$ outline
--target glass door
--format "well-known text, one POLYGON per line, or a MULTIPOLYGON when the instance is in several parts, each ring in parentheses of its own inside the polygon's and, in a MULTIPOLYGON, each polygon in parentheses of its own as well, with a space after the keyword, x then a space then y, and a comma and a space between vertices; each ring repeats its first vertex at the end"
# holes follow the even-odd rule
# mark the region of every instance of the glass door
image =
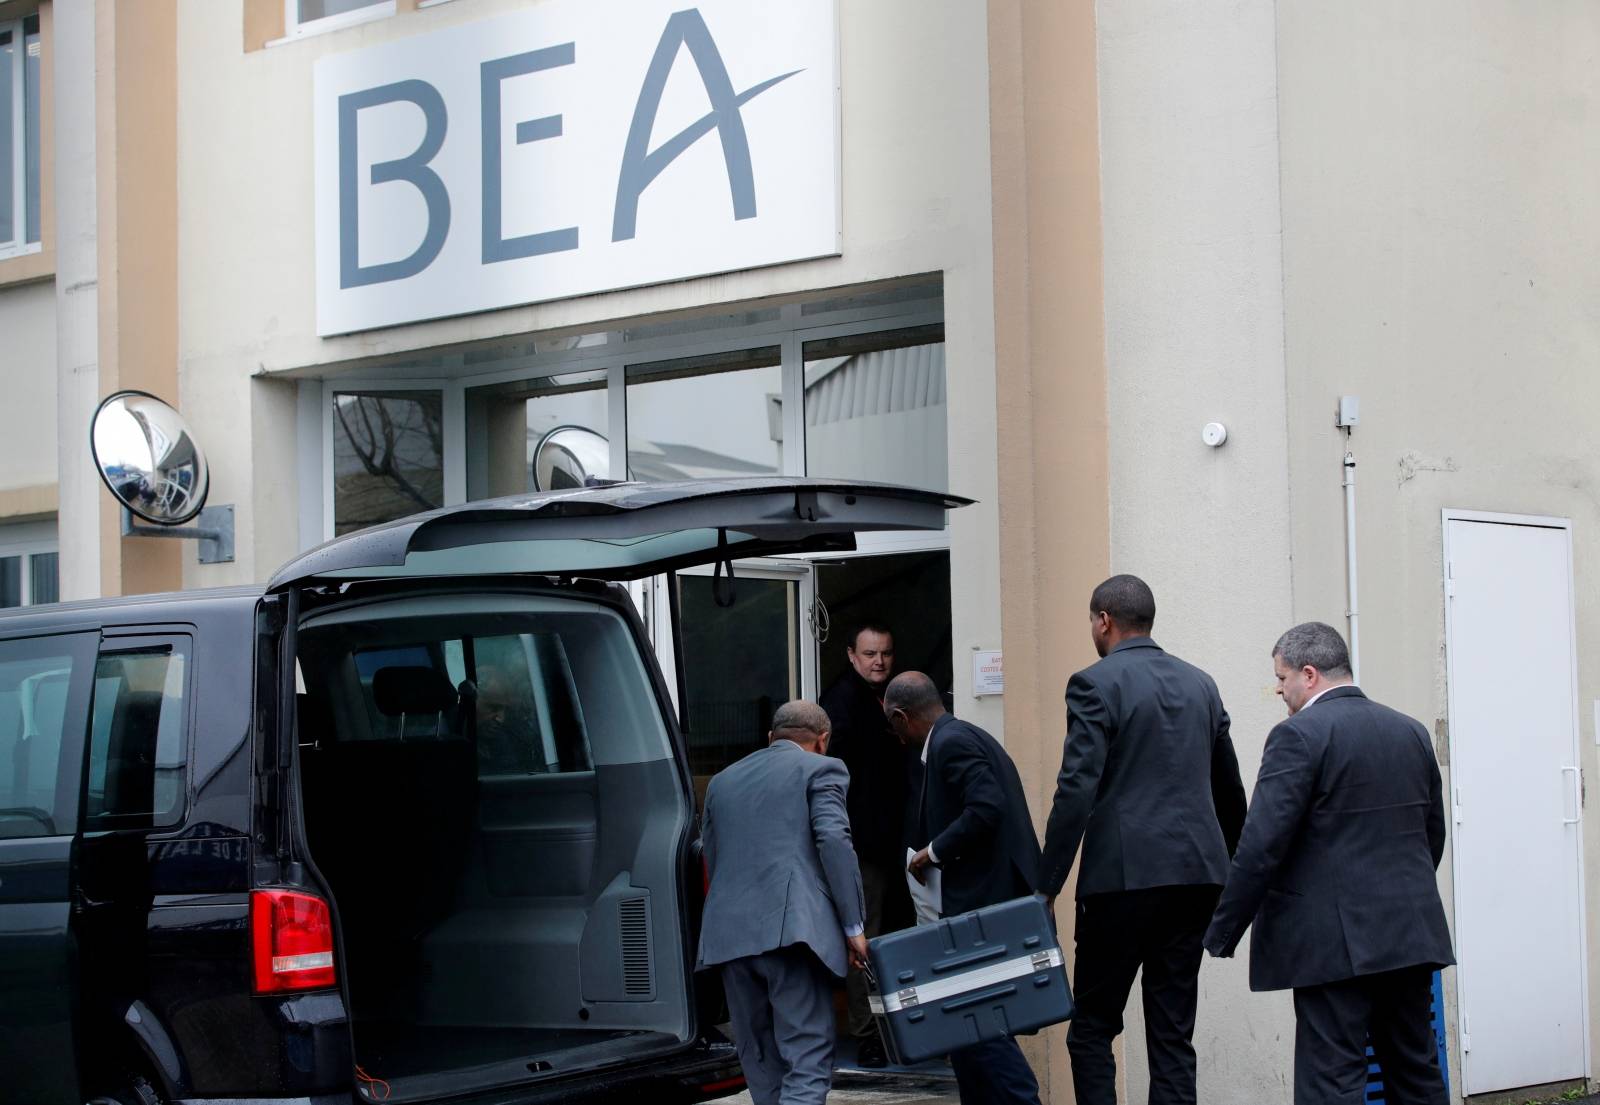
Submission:
MULTIPOLYGON (((726 579, 717 581, 710 568, 690 569, 676 575, 682 630, 685 707, 679 709, 699 801, 712 774, 765 745, 774 710, 793 698, 815 698, 815 646, 807 615, 814 593, 812 566, 804 561, 760 560, 735 563, 731 593, 726 579)), ((677 694, 667 577, 655 577, 641 597, 659 661, 673 695, 677 694)))

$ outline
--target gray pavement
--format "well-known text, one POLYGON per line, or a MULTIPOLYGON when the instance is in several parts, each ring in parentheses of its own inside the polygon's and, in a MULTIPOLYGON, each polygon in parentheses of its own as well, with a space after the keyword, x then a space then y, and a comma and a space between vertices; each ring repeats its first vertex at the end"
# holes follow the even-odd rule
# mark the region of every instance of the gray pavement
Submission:
MULTIPOLYGON (((833 1088, 828 1097, 828 1105, 957 1105, 959 1098, 954 1081, 948 1077, 942 1078, 911 1075, 855 1075, 842 1073, 836 1076, 833 1088)), ((746 1092, 719 1100, 730 1105, 753 1105, 750 1095, 746 1092)))

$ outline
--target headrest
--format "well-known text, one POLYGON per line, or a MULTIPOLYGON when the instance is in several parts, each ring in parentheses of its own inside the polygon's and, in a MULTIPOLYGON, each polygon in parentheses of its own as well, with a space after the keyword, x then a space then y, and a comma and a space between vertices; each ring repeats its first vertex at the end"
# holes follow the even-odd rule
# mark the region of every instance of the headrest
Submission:
POLYGON ((433 668, 425 666, 390 666, 376 670, 372 683, 375 704, 382 714, 393 717, 403 715, 434 714, 454 709, 457 704, 457 693, 447 676, 433 668))

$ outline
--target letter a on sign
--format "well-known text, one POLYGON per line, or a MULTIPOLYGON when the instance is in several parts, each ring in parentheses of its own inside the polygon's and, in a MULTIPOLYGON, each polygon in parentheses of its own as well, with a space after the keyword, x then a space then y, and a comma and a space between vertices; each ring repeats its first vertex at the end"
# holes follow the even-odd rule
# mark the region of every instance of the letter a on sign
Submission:
POLYGON ((639 196, 673 161, 713 129, 719 132, 736 221, 753 218, 757 213, 754 179, 748 140, 740 110, 747 101, 802 70, 790 71, 762 82, 741 93, 736 93, 717 47, 698 8, 675 12, 668 20, 640 90, 626 144, 618 182, 612 238, 613 242, 635 238, 639 196), (680 47, 687 47, 713 110, 653 151, 647 149, 660 104, 680 47))

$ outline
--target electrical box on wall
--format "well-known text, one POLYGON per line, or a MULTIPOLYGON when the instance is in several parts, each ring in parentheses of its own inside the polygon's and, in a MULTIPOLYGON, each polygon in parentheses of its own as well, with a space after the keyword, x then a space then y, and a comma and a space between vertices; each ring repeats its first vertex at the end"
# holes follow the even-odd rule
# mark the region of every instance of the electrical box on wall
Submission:
POLYGON ((1336 427, 1349 429, 1359 423, 1359 399, 1355 396, 1340 396, 1336 412, 1336 427))

